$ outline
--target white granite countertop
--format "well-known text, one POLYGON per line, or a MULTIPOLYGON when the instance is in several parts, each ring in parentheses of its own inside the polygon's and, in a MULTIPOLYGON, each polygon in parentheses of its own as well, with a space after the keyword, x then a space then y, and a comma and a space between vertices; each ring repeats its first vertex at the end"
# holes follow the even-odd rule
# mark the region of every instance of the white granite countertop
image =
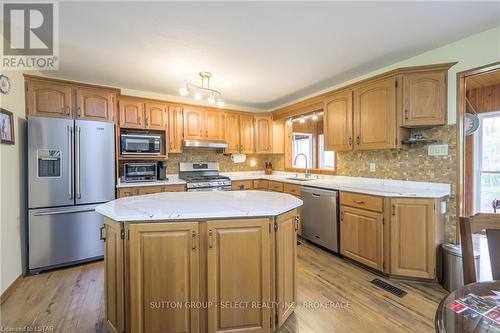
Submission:
POLYGON ((451 185, 444 183, 421 182, 383 179, 326 175, 312 175, 312 180, 303 181, 287 179, 298 176, 303 178, 303 174, 299 173, 283 172, 276 171, 271 175, 265 175, 264 172, 227 172, 222 174, 229 177, 234 181, 241 180, 264 179, 288 183, 297 184, 304 186, 367 194, 388 197, 403 197, 426 198, 440 198, 451 195, 451 185))
POLYGON ((302 205, 302 200, 288 194, 275 192, 253 191, 217 191, 215 192, 167 192, 121 198, 98 206, 94 209, 99 213, 114 220, 124 222, 145 221, 227 218, 274 216, 279 215, 302 205))
MULTIPOLYGON (((297 184, 304 186, 360 193, 388 197, 440 198, 449 196, 451 192, 451 188, 450 184, 443 183, 421 182, 357 177, 322 175, 312 175, 313 180, 303 181, 287 179, 295 177, 297 173, 275 171, 272 175, 265 175, 263 171, 244 171, 242 172, 222 172, 221 175, 228 176, 232 181, 263 179, 271 180, 288 183, 297 184)), ((178 178, 177 174, 168 174, 169 181, 142 182, 136 183, 119 183, 116 187, 131 187, 185 184, 186 182, 178 178)), ((303 177, 303 174, 298 173, 299 177, 303 177)))

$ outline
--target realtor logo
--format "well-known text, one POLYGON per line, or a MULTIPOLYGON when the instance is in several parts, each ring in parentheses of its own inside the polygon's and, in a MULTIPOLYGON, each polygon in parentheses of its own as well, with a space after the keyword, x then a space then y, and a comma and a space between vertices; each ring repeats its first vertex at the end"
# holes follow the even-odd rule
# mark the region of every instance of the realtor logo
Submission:
POLYGON ((58 36, 57 3, 50 2, 24 3, 14 2, 16 3, 4 3, 2 7, 3 11, 3 54, 2 65, 4 69, 35 70, 58 70, 58 59, 57 55, 58 47, 58 36))

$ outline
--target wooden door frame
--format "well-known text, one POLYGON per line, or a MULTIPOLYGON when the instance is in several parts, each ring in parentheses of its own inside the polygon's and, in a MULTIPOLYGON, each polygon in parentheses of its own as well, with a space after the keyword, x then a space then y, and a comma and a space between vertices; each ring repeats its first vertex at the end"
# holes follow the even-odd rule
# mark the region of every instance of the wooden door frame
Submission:
MULTIPOLYGON (((470 77, 480 75, 492 71, 500 69, 500 62, 497 62, 463 71, 457 73, 457 103, 456 110, 457 144, 457 159, 456 163, 457 177, 456 210, 456 221, 461 217, 465 216, 464 194, 465 174, 465 146, 464 123, 464 119, 466 111, 466 93, 467 89, 466 84, 466 79, 470 77)), ((460 241, 460 227, 457 221, 456 224, 456 240, 460 241)))

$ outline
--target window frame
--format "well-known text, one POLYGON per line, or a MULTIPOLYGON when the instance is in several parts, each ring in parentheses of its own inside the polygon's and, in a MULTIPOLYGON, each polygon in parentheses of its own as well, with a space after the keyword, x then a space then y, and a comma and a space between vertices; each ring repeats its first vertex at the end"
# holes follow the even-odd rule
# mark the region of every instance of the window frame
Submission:
POLYGON ((499 174, 500 176, 500 171, 483 171, 482 161, 483 153, 483 120, 486 118, 493 118, 500 117, 500 110, 495 112, 491 112, 479 114, 480 125, 474 140, 474 149, 477 153, 474 156, 474 188, 473 192, 474 194, 473 203, 474 207, 474 211, 481 213, 481 179, 483 174, 499 174))

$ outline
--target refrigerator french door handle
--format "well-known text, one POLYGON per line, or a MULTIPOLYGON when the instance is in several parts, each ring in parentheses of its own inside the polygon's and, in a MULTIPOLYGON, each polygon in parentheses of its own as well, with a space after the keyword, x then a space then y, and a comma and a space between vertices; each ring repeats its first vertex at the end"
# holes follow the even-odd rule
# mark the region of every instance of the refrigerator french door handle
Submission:
POLYGON ((76 183, 75 190, 75 195, 77 199, 81 199, 80 176, 80 128, 79 126, 75 126, 75 142, 76 140, 75 149, 75 185, 76 183))
POLYGON ((72 163, 73 159, 73 127, 71 126, 67 126, 68 144, 68 193, 69 199, 73 199, 73 167, 72 163))
POLYGON ((51 211, 45 211, 33 214, 35 216, 58 215, 63 214, 79 213, 86 212, 91 212, 96 210, 93 208, 84 208, 86 209, 75 210, 71 210, 51 211))

